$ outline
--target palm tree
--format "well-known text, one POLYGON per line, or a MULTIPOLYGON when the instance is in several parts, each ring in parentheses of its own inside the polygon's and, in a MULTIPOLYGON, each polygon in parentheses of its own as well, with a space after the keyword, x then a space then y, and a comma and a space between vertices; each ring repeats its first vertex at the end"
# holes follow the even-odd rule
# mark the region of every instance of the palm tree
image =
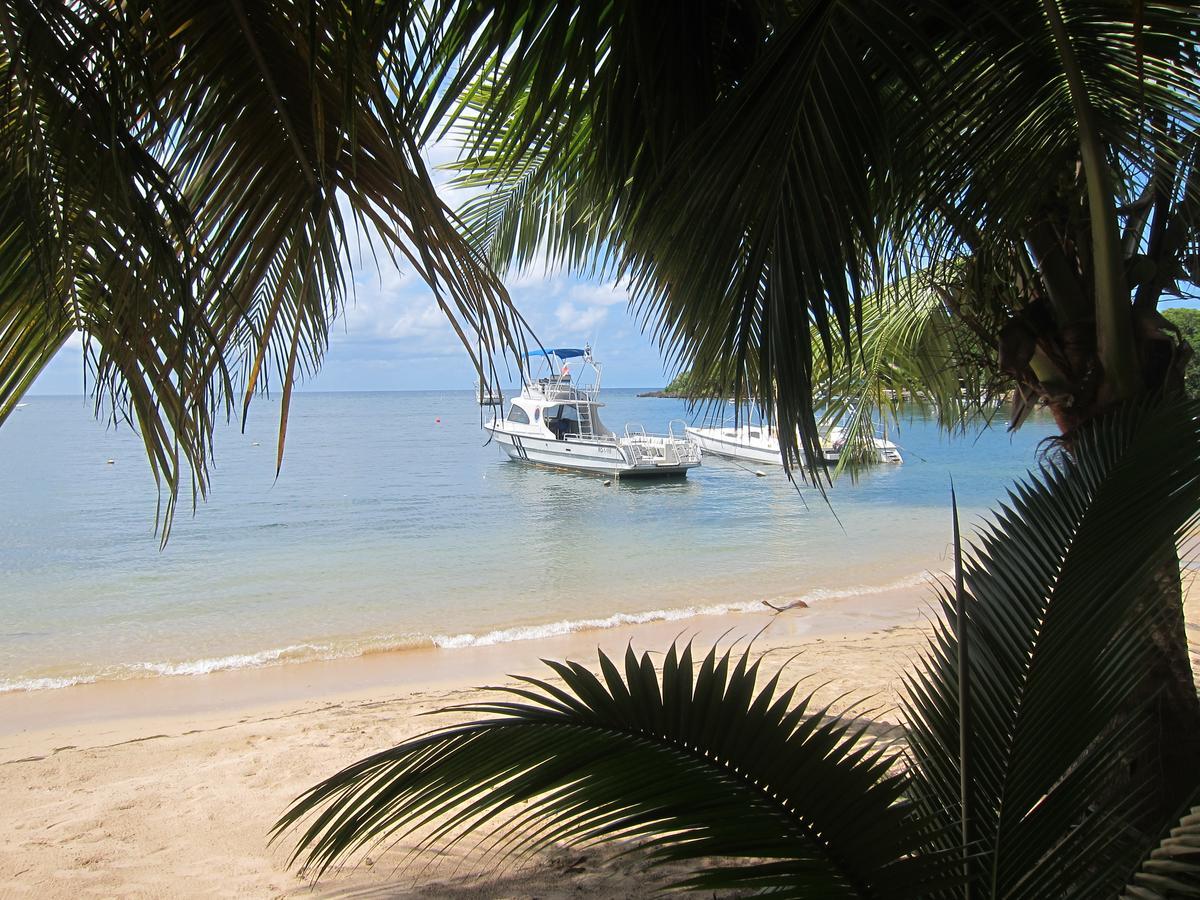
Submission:
POLYGON ((1072 449, 1017 486, 965 555, 956 539, 957 578, 940 589, 942 614, 924 652, 907 673, 902 750, 872 740, 861 723, 836 718, 775 676, 756 684, 761 660, 711 650, 695 665, 691 646, 669 648, 660 665, 630 648, 622 661, 599 656, 599 675, 576 663, 549 663, 557 681, 528 677, 502 697, 457 707, 484 718, 434 731, 356 763, 306 792, 278 823, 277 834, 306 823, 296 854, 314 876, 361 849, 417 836, 418 848, 432 851, 477 834, 489 857, 522 857, 556 843, 637 843, 650 863, 687 862, 703 866, 678 886, 693 889, 746 889, 793 897, 1031 898, 1124 896, 1142 898, 1195 896, 1200 887, 1200 805, 1200 769, 1151 831, 1142 828, 1146 806, 1155 804, 1151 773, 1131 770, 1123 784, 1105 784, 1104 777, 1130 759, 1159 726, 1144 691, 1156 647, 1138 593, 1155 574, 1155 550, 1194 527, 1200 505, 1200 405, 1174 403, 1122 410, 1078 432, 1072 449), (1111 710, 1132 705, 1137 712, 1113 728, 1111 710))
POLYGON ((521 346, 522 325, 496 276, 459 236, 425 169, 416 139, 425 110, 417 99, 424 74, 403 49, 423 22, 422 5, 351 0, 334 4, 297 4, 259 0, 81 0, 69 3, 5 0, 0 17, 0 423, 71 334, 81 331, 97 412, 139 427, 155 479, 166 492, 165 525, 190 475, 194 499, 205 492, 214 427, 222 414, 246 416, 253 394, 273 383, 283 392, 278 449, 282 452, 294 379, 319 365, 331 322, 345 302, 359 236, 394 261, 400 257, 426 280, 469 350, 489 354, 521 346))
MULTIPOLYGON (((855 365, 865 303, 903 304, 928 291, 994 355, 994 373, 1016 386, 1019 418, 1039 398, 1050 405, 1069 443, 1086 422, 1125 399, 1178 391, 1187 352, 1155 311, 1159 300, 1196 279, 1200 193, 1200 86, 1195 5, 1171 0, 966 0, 952 4, 866 0, 724 0, 619 4, 562 0, 351 0, 319 5, 276 0, 81 0, 66 5, 14 0, 0 7, 0 129, 4 203, 0 233, 0 421, 73 331, 83 332, 98 410, 137 423, 170 516, 183 481, 203 495, 216 419, 248 411, 250 398, 274 377, 283 394, 281 453, 293 380, 318 365, 351 268, 351 221, 390 256, 403 256, 429 283, 468 347, 489 354, 521 347, 524 329, 492 269, 538 256, 628 279, 639 315, 679 362, 716 374, 729 393, 760 398, 775 414, 794 466, 817 460, 814 356, 833 366, 855 365), (453 127, 463 142, 462 181, 491 189, 462 211, 466 241, 436 195, 418 152, 423 141, 453 127)), ((1200 706, 1187 662, 1175 549, 1163 544, 1156 583, 1145 591, 1159 653, 1152 659, 1164 730, 1183 739, 1157 745, 1151 767, 1165 772, 1159 806, 1167 806, 1200 761, 1200 706)))
MULTIPOLYGON (((499 269, 547 254, 555 263, 625 278, 644 323, 685 368, 716 373, 726 394, 755 397, 774 413, 792 466, 816 469, 818 388, 829 372, 870 365, 863 343, 871 305, 949 318, 960 346, 974 347, 917 374, 950 383, 974 383, 981 365, 992 387, 1015 390, 1015 427, 1039 401, 1049 405, 1068 444, 1083 424, 1129 398, 1181 393, 1188 348, 1155 308, 1163 297, 1184 294, 1200 274, 1200 53, 1194 3, 1103 0, 1015 0, 938 4, 861 0, 687 4, 587 4, 516 0, 479 6, 439 5, 441 51, 465 60, 444 100, 464 147, 458 183, 484 190, 460 211, 476 246, 499 269)), ((1175 551, 1162 547, 1159 576, 1143 602, 1157 608, 1155 682, 1164 692, 1163 729, 1187 738, 1157 761, 1175 786, 1200 764, 1200 701, 1189 669, 1175 551)), ((979 397, 955 392, 942 421, 959 423, 979 397)))

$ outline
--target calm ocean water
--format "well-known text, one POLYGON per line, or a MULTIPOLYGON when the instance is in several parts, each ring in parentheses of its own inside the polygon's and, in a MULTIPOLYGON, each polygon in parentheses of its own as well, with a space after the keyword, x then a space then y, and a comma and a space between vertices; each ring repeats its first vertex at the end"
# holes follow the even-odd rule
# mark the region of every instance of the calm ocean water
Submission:
MULTIPOLYGON (((798 493, 777 470, 764 477, 711 457, 685 481, 604 485, 601 478, 535 469, 508 461, 486 438, 470 391, 295 395, 282 475, 274 480, 275 409, 257 402, 245 435, 232 426, 219 433, 211 497, 193 516, 184 504, 165 551, 153 533, 156 493, 137 439, 128 429, 105 430, 81 398, 33 397, 0 430, 0 691, 39 689, 98 679, 187 674, 417 646, 457 647, 711 611, 761 608, 761 601, 811 600, 917 582, 928 568, 944 569, 950 529, 949 484, 953 476, 966 522, 981 512, 1036 460, 1036 444, 1053 430, 1043 418, 1008 436, 1002 425, 953 439, 918 417, 890 435, 906 452, 904 466, 880 467, 831 491, 832 510, 812 487, 798 493)), ((636 397, 633 390, 608 390, 603 420, 616 431, 629 421, 663 432, 670 419, 689 417, 682 401, 636 397)))

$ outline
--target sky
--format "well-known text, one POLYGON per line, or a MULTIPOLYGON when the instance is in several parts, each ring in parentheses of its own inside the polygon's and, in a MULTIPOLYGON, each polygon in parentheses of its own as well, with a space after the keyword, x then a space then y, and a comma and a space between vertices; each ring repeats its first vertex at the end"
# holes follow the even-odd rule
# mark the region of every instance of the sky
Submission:
MULTIPOLYGON (((297 390, 326 391, 365 391, 470 389, 477 375, 469 357, 435 302, 426 284, 410 269, 398 268, 382 253, 378 265, 364 243, 364 252, 354 259, 354 294, 342 316, 332 325, 329 349, 320 373, 297 386, 297 390)), ((618 284, 578 278, 563 272, 547 272, 538 264, 529 270, 511 275, 504 281, 516 305, 545 346, 580 346, 590 341, 597 359, 604 363, 604 384, 610 387, 660 387, 674 375, 628 310, 628 293, 618 284)), ((75 336, 32 385, 30 394, 83 394, 82 342, 75 336)), ((455 151, 448 141, 428 147, 425 156, 441 192, 451 209, 460 205, 468 194, 447 187, 448 176, 436 167, 453 160, 455 151)), ((516 377, 502 377, 502 386, 511 387, 516 377)), ((1193 301, 1175 305, 1194 306, 1193 301)))
MULTIPOLYGON (((297 386, 297 390, 340 391, 470 389, 477 375, 470 358, 438 307, 426 284, 410 269, 396 266, 381 252, 378 266, 364 243, 364 252, 354 257, 354 293, 344 314, 332 325, 330 346, 320 373, 297 386)), ((659 387, 671 380, 658 350, 645 336, 628 310, 628 293, 613 282, 589 281, 536 265, 528 271, 513 273, 504 281, 516 305, 545 346, 581 346, 590 340, 597 359, 604 364, 604 384, 611 387, 659 387)), ((73 338, 32 385, 31 394, 83 394, 82 343, 73 338)), ((453 209, 468 196, 445 185, 449 177, 435 167, 454 159, 454 147, 445 142, 428 147, 425 155, 442 195, 453 209)), ((507 387, 515 378, 501 378, 507 387)))

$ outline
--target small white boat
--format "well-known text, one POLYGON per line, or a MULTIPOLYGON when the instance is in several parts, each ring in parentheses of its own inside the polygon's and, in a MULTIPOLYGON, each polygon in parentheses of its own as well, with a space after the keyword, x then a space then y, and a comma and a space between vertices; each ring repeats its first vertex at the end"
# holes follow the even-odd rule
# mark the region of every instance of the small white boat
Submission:
POLYGON ((480 406, 499 406, 503 405, 503 395, 499 388, 494 388, 490 385, 482 384, 476 379, 474 386, 477 399, 480 406))
POLYGON ((525 375, 520 396, 513 398, 506 416, 499 411, 484 426, 511 459, 533 464, 624 477, 654 477, 681 476, 701 463, 701 447, 685 434, 676 434, 672 425, 667 435, 648 435, 640 425, 626 425, 624 435, 617 435, 602 424, 599 414, 600 365, 592 358, 590 348, 583 349, 565 348, 531 351, 526 358, 542 358, 545 376, 525 375), (583 370, 575 381, 571 379, 570 366, 575 359, 583 370))
MULTIPOLYGON (((845 432, 842 426, 833 426, 822 437, 821 444, 824 455, 827 462, 836 463, 839 459, 845 447, 846 439, 845 432)), ((899 464, 903 462, 903 458, 898 447, 893 443, 885 438, 877 435, 872 438, 875 452, 874 462, 885 464, 899 464)))
MULTIPOLYGON (((734 425, 700 427, 688 426, 685 433, 699 444, 703 452, 743 461, 761 464, 782 465, 783 461, 777 434, 772 426, 761 424, 742 423, 734 425)), ((835 424, 822 435, 820 443, 825 462, 836 465, 845 449, 846 438, 845 429, 835 424)), ((895 444, 882 437, 874 437, 875 463, 903 463, 903 458, 895 444)))
POLYGON ((704 453, 759 464, 782 465, 782 458, 777 436, 772 429, 761 425, 740 424, 720 427, 701 427, 687 426, 686 434, 696 441, 704 453))

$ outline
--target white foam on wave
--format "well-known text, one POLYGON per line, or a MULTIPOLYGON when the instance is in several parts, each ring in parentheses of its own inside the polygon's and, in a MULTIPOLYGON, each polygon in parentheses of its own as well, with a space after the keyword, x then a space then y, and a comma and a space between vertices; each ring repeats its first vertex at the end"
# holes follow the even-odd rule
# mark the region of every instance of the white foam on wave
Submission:
POLYGON ((133 664, 130 669, 155 675, 172 676, 202 675, 220 671, 248 668, 256 668, 292 662, 334 658, 339 655, 333 645, 307 644, 297 644, 248 654, 238 654, 173 663, 154 662, 133 664))
POLYGON ((606 629, 627 625, 635 625, 661 621, 671 621, 705 615, 717 615, 762 609, 759 603, 718 604, 710 607, 685 607, 636 613, 619 613, 603 618, 564 620, 550 623, 495 630, 481 635, 466 633, 451 635, 434 635, 433 644, 441 649, 457 649, 544 638, 587 630, 606 629))
POLYGON ((781 596, 769 599, 781 607, 799 600, 809 604, 825 601, 875 595, 933 584, 934 576, 927 571, 881 585, 862 585, 836 589, 817 588, 798 596, 781 596))
MULTIPOLYGON (((622 612, 603 617, 577 619, 499 629, 480 634, 467 632, 454 634, 391 636, 342 643, 303 643, 246 654, 237 654, 176 662, 144 662, 111 667, 99 672, 60 677, 33 677, 0 682, 0 693, 49 690, 102 681, 163 676, 197 676, 223 671, 284 665, 290 663, 353 657, 431 646, 451 650, 546 638, 578 632, 700 617, 765 611, 763 599, 698 606, 694 605, 629 613, 622 612)), ((929 583, 930 575, 923 573, 882 585, 866 585, 840 589, 815 589, 800 595, 768 598, 776 607, 785 607, 798 601, 810 604, 845 598, 881 594, 929 583)))
POLYGON ((93 683, 99 679, 94 675, 77 675, 59 678, 47 677, 41 677, 4 681, 0 681, 0 694, 14 692, 22 692, 58 689, 83 684, 93 683))
MULTIPOLYGON (((617 613, 607 617, 572 620, 494 630, 483 634, 465 633, 433 636, 433 645, 443 649, 458 649, 545 638, 577 632, 684 619, 696 617, 725 615, 733 613, 760 612, 764 610, 764 601, 757 600, 701 606, 691 606, 653 610, 637 613, 617 613)), ((837 599, 886 593, 927 583, 929 577, 923 573, 883 585, 859 586, 842 589, 816 589, 799 596, 782 596, 769 599, 778 607, 785 607, 798 601, 808 604, 837 599)))
POLYGON ((332 659, 339 655, 332 646, 308 644, 300 644, 253 653, 175 662, 143 662, 113 666, 94 674, 83 674, 64 677, 36 677, 0 682, 0 693, 57 689, 102 681, 118 681, 141 677, 202 675, 220 671, 247 668, 255 668, 316 659, 332 659))

